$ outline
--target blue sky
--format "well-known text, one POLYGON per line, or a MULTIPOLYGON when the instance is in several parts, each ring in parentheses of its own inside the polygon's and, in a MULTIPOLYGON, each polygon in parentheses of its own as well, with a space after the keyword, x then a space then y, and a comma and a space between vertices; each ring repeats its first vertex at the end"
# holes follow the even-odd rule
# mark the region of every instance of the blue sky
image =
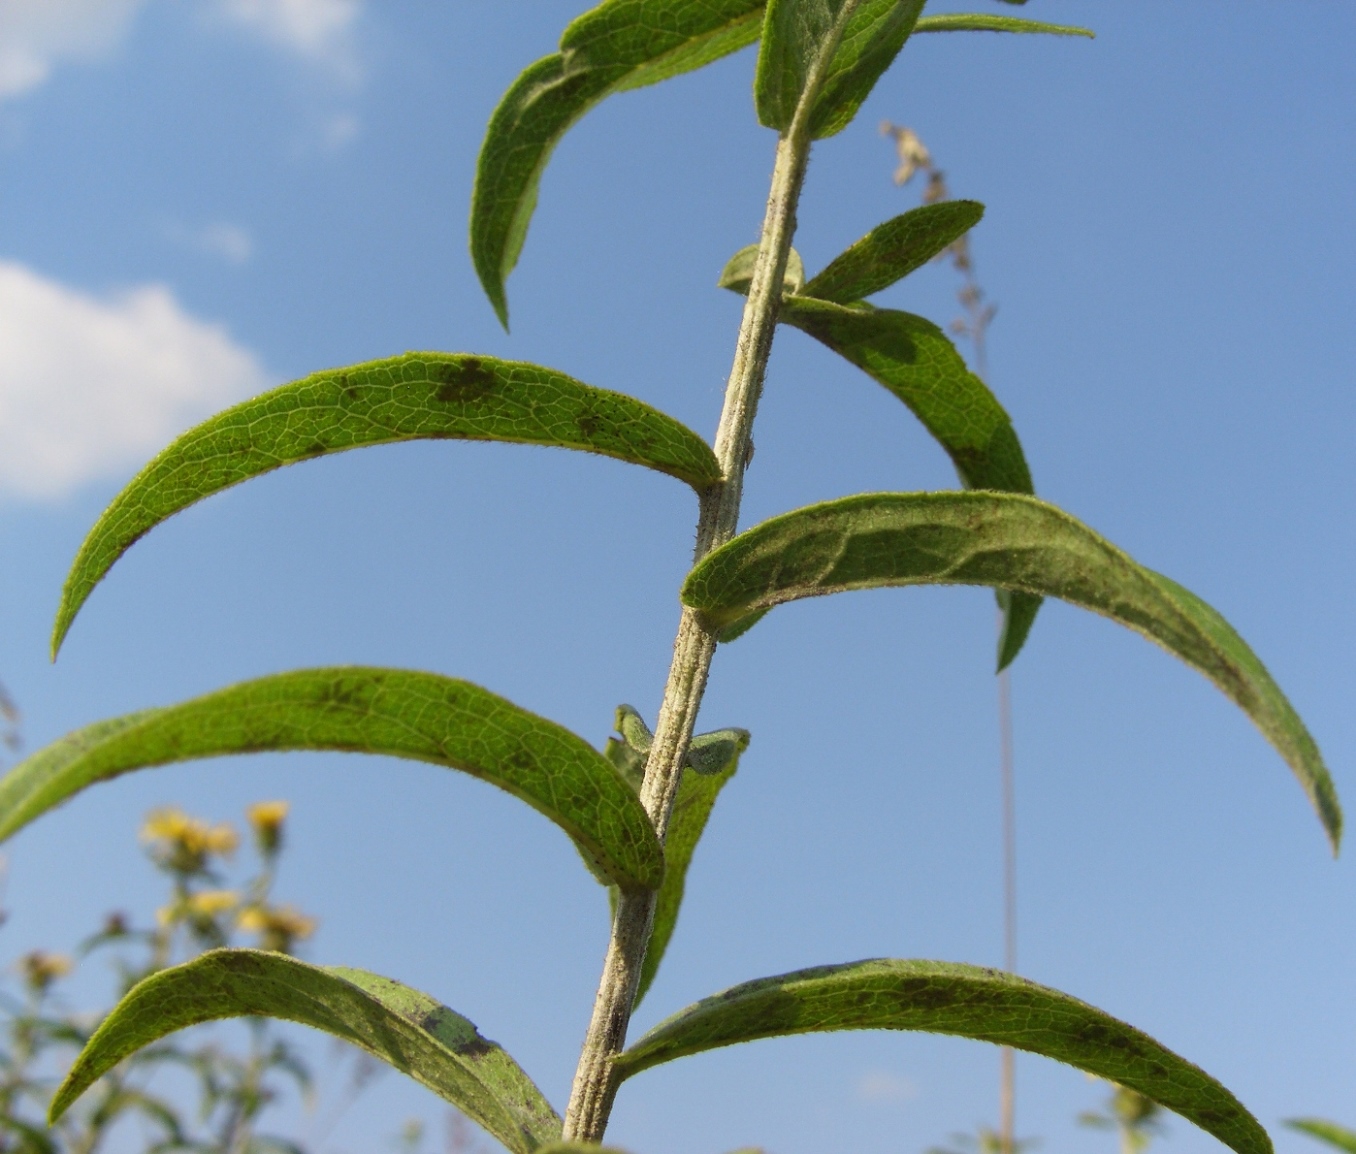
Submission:
MULTIPOLYGON (((775 142, 751 114, 749 52, 673 83, 609 100, 558 149, 511 293, 513 335, 499 330, 466 256, 465 225, 475 154, 490 110, 519 70, 551 48, 579 2, 380 4, 351 0, 5 0, 0 17, 0 671, 21 706, 30 750, 85 722, 288 668, 335 663, 400 664, 472 679, 601 743, 618 701, 656 712, 696 513, 683 487, 609 461, 520 447, 434 444, 376 448, 280 472, 206 502, 141 541, 93 596, 54 667, 45 644, 63 573, 86 530, 121 483, 176 431, 238 397, 319 368, 428 347, 531 359, 645 399, 707 434, 714 430, 740 303, 713 286, 725 258, 756 237, 775 142)), ((989 206, 972 240, 982 283, 1001 308, 991 334, 992 381, 1022 437, 1039 492, 1221 608, 1268 663, 1319 739, 1341 790, 1353 794, 1352 404, 1356 9, 1337 3, 1032 0, 1026 15, 1093 25, 1096 42, 941 35, 912 43, 850 128, 815 151, 797 242, 812 272, 873 225, 917 203, 917 187, 895 188, 882 118, 916 128, 960 194, 989 206)), ((1241 715, 1199 676, 1113 624, 1057 604, 1046 609, 1014 675, 1019 793, 1022 972, 1130 1020, 1217 1075, 1269 1126, 1299 1113, 1356 1121, 1355 888, 1282 763, 1241 715)), ((718 657, 701 727, 747 726, 754 741, 692 867, 685 916, 637 1027, 733 982, 818 963, 894 955, 993 964, 1001 959, 993 613, 985 590, 905 590, 788 605, 718 657)), ((285 895, 322 919, 307 957, 382 971, 436 994, 504 1044, 563 1107, 605 943, 606 901, 554 828, 503 794, 431 767, 351 757, 294 755, 210 762, 127 777, 81 797, 10 844, 6 951, 69 947, 111 907, 149 908, 158 892, 132 841, 141 813, 167 801, 222 819, 263 796, 291 798, 295 816, 285 895)), ((622 1092, 609 1138, 637 1153, 922 1149, 996 1115, 997 1053, 956 1039, 865 1033, 762 1043, 655 1069, 622 1092)), ((891 396, 795 332, 773 350, 744 522, 860 490, 953 487, 949 464, 891 396)), ((1053 1153, 1111 1150, 1113 1139, 1072 1125, 1101 1095, 1076 1071, 1019 1059, 1019 1128, 1053 1153)), ((438 1116, 432 1096, 392 1076, 365 1098, 323 1144, 326 1151, 378 1150, 407 1115, 438 1116)), ((957 312, 950 270, 931 266, 880 299, 946 322, 957 312)), ((1215 1141, 1175 1120, 1166 1143, 1185 1154, 1215 1141)), ((1308 1150, 1308 1140, 1277 1131, 1280 1150, 1308 1150)))

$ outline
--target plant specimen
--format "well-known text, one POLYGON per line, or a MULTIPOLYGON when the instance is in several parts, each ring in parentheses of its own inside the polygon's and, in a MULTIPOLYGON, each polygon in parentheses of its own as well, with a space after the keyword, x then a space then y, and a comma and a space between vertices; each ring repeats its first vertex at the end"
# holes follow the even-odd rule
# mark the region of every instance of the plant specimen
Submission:
POLYGON ((1251 717, 1295 772, 1335 846, 1341 811, 1315 742, 1259 660, 1215 610, 1171 580, 1141 566, 1074 518, 1036 498, 1023 449, 1004 409, 936 324, 866 302, 964 237, 984 211, 966 199, 926 205, 878 226, 811 278, 791 246, 812 144, 843 129, 912 35, 978 31, 1075 35, 1083 31, 999 15, 925 15, 919 0, 609 0, 570 23, 556 52, 527 68, 495 109, 480 157, 471 215, 472 259, 495 310, 507 321, 506 279, 524 243, 544 164, 568 127, 609 94, 659 82, 757 42, 754 109, 777 139, 772 180, 760 241, 730 258, 719 284, 746 297, 722 411, 713 443, 637 398, 592 387, 547 367, 468 353, 419 352, 315 374, 227 410, 173 442, 122 491, 89 534, 70 572, 55 626, 57 648, 100 579, 129 546, 169 516, 216 492, 284 465, 372 444, 424 438, 521 442, 598 453, 664 473, 694 489, 698 513, 694 565, 678 592, 682 608, 666 689, 652 731, 636 708, 621 706, 605 750, 482 687, 430 673, 362 666, 303 670, 247 682, 180 704, 98 723, 36 753, 0 783, 0 836, 8 835, 80 790, 128 771, 173 761, 263 750, 329 749, 413 758, 478 776, 526 802, 560 827, 613 898, 612 926, 595 1005, 563 1117, 503 1049, 433 997, 367 971, 310 965, 274 952, 222 949, 152 975, 132 988, 90 1039, 52 1103, 56 1119, 98 1078, 139 1049, 189 1024, 233 1016, 277 1016, 326 1030, 402 1070, 452 1103, 516 1153, 602 1141, 617 1090, 649 1067, 717 1047, 791 1033, 861 1029, 925 1030, 973 1038, 1049 1056, 1125 1086, 1197 1124, 1242 1154, 1269 1151, 1266 1132, 1224 1086, 1143 1033, 1069 996, 1000 971, 933 961, 882 959, 835 964, 751 981, 687 1007, 627 1046, 629 1017, 661 961, 680 909, 685 871, 710 811, 750 738, 739 729, 693 735, 712 659, 782 602, 857 589, 929 583, 993 586, 1004 614, 998 668, 1016 659, 1046 595, 1065 599, 1141 632, 1208 676, 1251 717), (742 491, 768 356, 779 322, 803 329, 900 398, 953 459, 962 487, 951 492, 869 493, 795 510, 739 532, 742 491))
POLYGON ((20 1154, 92 1154, 117 1141, 113 1134, 130 1121, 139 1122, 144 1148, 151 1152, 194 1151, 203 1154, 298 1154, 297 1144, 260 1131, 261 1116, 289 1081, 307 1097, 314 1087, 311 1072, 301 1054, 264 1018, 250 1018, 243 1049, 212 1040, 190 1044, 169 1039, 143 1049, 101 1076, 80 1105, 49 1129, 43 1123, 64 1067, 86 1045, 103 1015, 69 1010, 62 995, 62 981, 92 956, 110 953, 119 996, 169 967, 253 934, 260 950, 288 953, 314 930, 314 921, 291 906, 275 903, 272 894, 283 847, 287 804, 273 800, 252 806, 247 814, 260 867, 238 887, 226 888, 225 863, 236 851, 240 836, 231 824, 207 822, 169 806, 149 813, 140 834, 147 854, 169 884, 169 896, 150 926, 141 929, 124 913, 115 913, 70 956, 32 949, 18 961, 23 995, 0 994, 0 1150, 20 1154), (184 1109, 180 1095, 157 1091, 151 1080, 166 1068, 186 1071, 192 1077, 197 1109, 184 1109))

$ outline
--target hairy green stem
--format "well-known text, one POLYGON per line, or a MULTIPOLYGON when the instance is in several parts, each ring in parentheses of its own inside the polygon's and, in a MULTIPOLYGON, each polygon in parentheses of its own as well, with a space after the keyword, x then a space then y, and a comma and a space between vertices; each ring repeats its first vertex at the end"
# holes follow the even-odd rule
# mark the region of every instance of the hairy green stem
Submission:
MULTIPOLYGON (((745 471, 752 449, 752 430, 780 309, 783 282, 796 225, 796 210, 812 146, 810 115, 843 30, 860 0, 847 0, 808 77, 792 123, 779 140, 756 264, 744 310, 714 447, 724 478, 702 496, 694 563, 735 535, 737 530, 745 471)), ((604 966, 564 1122, 564 1140, 601 1142, 617 1088, 612 1061, 622 1051, 651 933, 657 895, 653 890, 623 891, 618 900, 604 966)), ((670 669, 640 797, 663 843, 716 645, 715 635, 691 609, 682 610, 670 669)))

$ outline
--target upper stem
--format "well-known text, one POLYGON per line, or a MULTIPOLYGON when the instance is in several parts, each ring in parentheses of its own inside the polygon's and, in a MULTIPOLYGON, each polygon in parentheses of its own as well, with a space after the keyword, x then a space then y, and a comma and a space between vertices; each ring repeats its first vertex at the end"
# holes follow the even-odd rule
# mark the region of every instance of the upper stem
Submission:
MULTIPOLYGON (((702 496, 694 563, 730 539, 737 530, 745 471, 751 451, 752 431, 780 309, 784 277, 796 225, 796 210, 811 151, 810 114, 843 29, 860 0, 847 0, 809 75, 792 124, 779 139, 757 260, 744 309, 714 448, 723 477, 702 496)), ((606 1128, 617 1086, 611 1063, 623 1047, 653 923, 657 892, 648 890, 622 891, 617 903, 607 955, 564 1122, 563 1139, 599 1143, 606 1128)), ((717 639, 693 609, 683 608, 640 798, 663 844, 717 639)))

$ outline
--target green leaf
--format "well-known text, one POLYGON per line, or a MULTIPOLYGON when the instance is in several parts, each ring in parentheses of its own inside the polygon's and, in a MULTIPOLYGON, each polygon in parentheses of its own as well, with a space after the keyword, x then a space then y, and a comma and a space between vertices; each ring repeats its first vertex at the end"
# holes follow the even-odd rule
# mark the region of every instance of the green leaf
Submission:
MULTIPOLYGON (((914 29, 914 33, 957 31, 985 31, 1029 34, 1034 33, 1095 38, 1095 32, 1085 28, 1041 22, 1019 18, 984 14, 946 14, 919 18, 914 29)), ((1026 0, 1005 0, 1010 3, 1024 3, 1026 0)))
POLYGON ((933 259, 978 224, 984 213, 984 206, 976 201, 951 200, 921 207, 905 213, 877 227, 845 251, 802 288, 788 288, 789 292, 845 305, 859 301, 890 286, 933 259))
POLYGON ((660 1063, 723 1046, 764 1038, 812 1032, 869 1029, 915 1030, 962 1036, 1041 1054, 1128 1087, 1179 1113, 1241 1154, 1270 1154, 1271 1144, 1263 1128, 1226 1088, 1197 1068, 1136 1029, 1072 997, 1001 971, 938 962, 883 959, 812 969, 743 984, 695 1004, 652 1029, 615 1061, 615 1070, 621 1080, 660 1063))
POLYGON ((762 40, 755 81, 755 98, 760 123, 783 133, 789 130, 807 87, 819 80, 809 121, 811 137, 829 136, 844 128, 906 41, 923 6, 923 0, 769 0, 764 19, 762 40))
POLYGON ((619 1148, 602 1146, 582 1141, 562 1141, 552 1143, 538 1148, 535 1154, 628 1154, 619 1148))
POLYGON ((677 924, 685 889, 686 874, 719 793, 737 772, 739 756, 748 747, 749 735, 745 730, 729 730, 703 736, 711 740, 702 747, 689 751, 688 767, 684 771, 669 822, 665 842, 666 873, 657 898, 652 933, 643 964, 635 1005, 645 997, 657 973, 677 924), (703 748, 710 751, 709 764, 717 768, 705 770, 694 769, 694 751, 699 761, 703 756, 703 748))
MULTIPOLYGON (((888 269, 904 276, 970 228, 984 209, 976 202, 949 202, 916 210, 879 227, 840 256, 796 295, 784 297, 779 319, 805 331, 860 368, 902 400, 947 451, 965 487, 1032 494, 1033 485, 1023 451, 1007 413, 981 379, 970 371, 951 340, 933 323, 914 315, 863 304, 838 304, 824 297, 847 298, 857 292, 874 292, 890 284, 888 269), (964 206, 960 213, 931 215, 954 206, 964 206)), ((998 646, 998 672, 1008 667, 1020 652, 1040 608, 1041 599, 1020 591, 998 595, 1004 623, 998 646)), ((746 248, 728 263, 720 285, 745 294, 749 283, 743 276, 746 248)), ((717 634, 721 642, 735 641, 761 619, 762 612, 734 621, 717 634)))
POLYGON ((838 23, 843 10, 853 0, 770 0, 766 7, 755 79, 755 102, 760 123, 783 133, 789 130, 815 64, 829 47, 836 49, 843 32, 838 23))
POLYGON ((629 783, 593 747, 569 731, 471 683, 427 673, 364 667, 342 667, 298 671, 246 682, 184 703, 99 723, 76 732, 31 756, 0 780, 0 840, 87 787, 132 770, 219 755, 286 750, 332 750, 380 754, 429 762, 469 773, 514 794, 553 821, 594 858, 612 881, 627 887, 659 888, 663 875, 662 852, 650 821, 629 783))
POLYGON ((904 402, 947 452, 966 488, 1032 493, 1031 474, 1009 416, 983 381, 969 370, 959 352, 938 326, 913 314, 863 305, 845 306, 801 296, 785 300, 780 318, 810 335, 858 367, 904 402))
MULTIPOLYGON (((718 286, 746 296, 749 292, 759 250, 759 244, 752 244, 741 249, 729 260, 719 276, 718 286)), ((805 279, 803 260, 797 250, 790 248, 783 283, 783 293, 794 293, 800 291, 805 279)))
POLYGON ((418 439, 482 440, 553 446, 588 451, 653 468, 687 482, 700 492, 720 477, 719 465, 705 440, 681 424, 633 397, 585 385, 563 374, 531 364, 461 354, 411 353, 398 357, 315 374, 224 411, 180 437, 148 464, 113 501, 84 542, 65 584, 54 631, 54 655, 88 594, 127 548, 161 521, 211 494, 284 465, 362 446, 418 439))
MULTIPOLYGON (((665 845, 666 871, 657 899, 652 930, 633 1007, 639 1005, 653 982, 676 925, 684 893, 686 872, 719 793, 736 772, 740 755, 747 749, 751 737, 746 729, 725 729, 695 736, 689 744, 683 773, 666 832, 665 845)), ((608 739, 604 754, 639 791, 643 783, 646 762, 652 742, 652 734, 639 712, 627 704, 617 707, 615 726, 622 739, 608 739)), ((615 913, 615 889, 612 894, 615 913)))
POLYGON ((800 598, 855 589, 922 584, 985 585, 1062 599, 1101 614, 1142 633, 1202 672, 1247 713, 1285 759, 1310 798, 1336 851, 1341 831, 1341 813, 1333 784, 1317 747, 1298 715, 1252 650, 1214 609, 1174 582, 1142 566, 1068 514, 1030 496, 990 492, 870 493, 801 509, 763 522, 707 555, 688 576, 682 590, 683 603, 701 612, 716 630, 754 611, 800 598))
POLYGON ((881 76, 891 65, 912 32, 925 0, 862 0, 848 25, 815 105, 810 126, 812 136, 817 139, 835 135, 849 124, 881 76))
POLYGON ((492 115, 480 153, 472 199, 470 230, 471 252, 479 278, 503 325, 509 323, 505 282, 518 259, 536 203, 541 176, 557 143, 578 119, 612 93, 655 83, 700 67, 756 41, 760 32, 763 0, 609 0, 572 22, 561 39, 561 51, 536 62, 516 80, 492 115))
POLYGON ((1313 1118, 1287 1119, 1284 1124, 1289 1128, 1318 1139, 1348 1154, 1356 1154, 1356 1131, 1325 1120, 1313 1118))
POLYGON ((307 965, 285 955, 233 948, 209 952, 188 963, 161 971, 135 985, 109 1014, 75 1062, 53 1100, 50 1115, 53 1124, 85 1090, 127 1056, 172 1032, 205 1022, 243 1016, 264 1016, 297 1022, 332 1034, 401 1070, 455 1106, 518 1154, 527 1154, 559 1138, 562 1123, 535 1085, 499 1045, 482 1037, 471 1022, 426 995, 394 981, 361 970, 307 965))
MULTIPOLYGON (((868 305, 845 306, 798 296, 784 302, 780 319, 801 329, 861 369, 905 403, 949 455, 965 487, 1030 494, 1034 487, 1021 445, 1009 417, 987 385, 970 370, 950 339, 932 322, 905 312, 875 309, 868 305)), ((1014 591, 1000 602, 1005 617, 998 653, 999 672, 1017 657, 1042 603, 1028 592, 1014 591)))

